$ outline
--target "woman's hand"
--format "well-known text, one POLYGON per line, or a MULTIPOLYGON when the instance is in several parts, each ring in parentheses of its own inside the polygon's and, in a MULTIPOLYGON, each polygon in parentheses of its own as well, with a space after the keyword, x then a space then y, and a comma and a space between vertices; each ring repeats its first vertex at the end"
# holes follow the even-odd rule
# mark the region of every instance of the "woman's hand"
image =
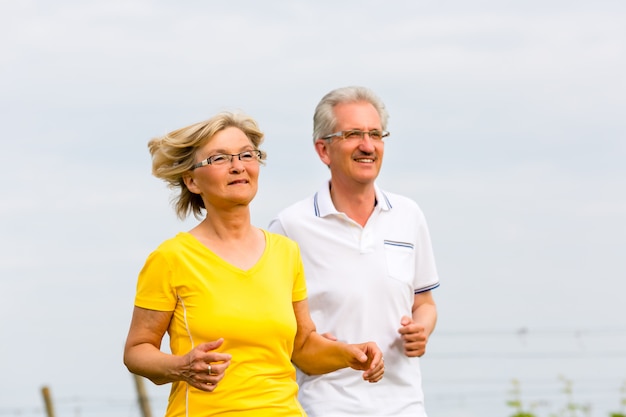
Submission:
POLYGON ((364 370, 363 379, 371 383, 379 382, 382 378, 384 373, 384 362, 382 352, 374 342, 366 342, 368 343, 354 344, 347 345, 349 351, 352 356, 348 361, 350 368, 357 370, 364 370))
POLYGON ((201 344, 183 356, 184 363, 189 364, 181 370, 180 375, 181 379, 199 390, 211 392, 215 390, 219 382, 224 378, 225 372, 230 364, 231 354, 212 352, 223 344, 223 338, 218 339, 218 340, 201 344))
POLYGON ((146 377, 158 385, 180 381, 186 382, 194 387, 204 391, 214 391, 218 382, 222 380, 231 360, 231 354, 213 352, 223 344, 223 339, 201 344, 183 356, 173 355, 160 350, 161 342, 173 315, 171 311, 158 311, 146 309, 134 306, 133 315, 124 351, 124 361, 130 372, 146 377))

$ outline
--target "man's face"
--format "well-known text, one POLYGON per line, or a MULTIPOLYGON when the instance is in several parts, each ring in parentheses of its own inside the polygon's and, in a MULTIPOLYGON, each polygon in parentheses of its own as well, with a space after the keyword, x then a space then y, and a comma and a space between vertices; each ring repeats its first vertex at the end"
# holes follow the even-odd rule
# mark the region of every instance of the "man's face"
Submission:
MULTIPOLYGON (((327 140, 318 140, 316 146, 321 159, 330 167, 333 181, 339 181, 348 186, 372 184, 377 177, 381 167, 384 151, 384 142, 380 140, 374 140, 368 135, 364 135, 362 139, 345 139, 340 136, 327 140)), ((335 106, 334 111, 337 121, 336 131, 358 130, 368 132, 372 130, 382 131, 380 116, 373 105, 367 102, 358 102, 356 103, 343 103, 335 106)))

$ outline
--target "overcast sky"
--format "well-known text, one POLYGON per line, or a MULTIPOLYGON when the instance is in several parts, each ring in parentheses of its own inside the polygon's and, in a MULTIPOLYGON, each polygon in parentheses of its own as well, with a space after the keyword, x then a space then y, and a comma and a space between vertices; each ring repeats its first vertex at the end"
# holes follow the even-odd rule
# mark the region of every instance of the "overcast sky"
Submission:
MULTIPOLYGON (((442 285, 434 292, 441 318, 423 361, 427 409, 431 417, 500 417, 514 412, 506 406, 512 379, 519 379, 525 404, 535 403, 540 416, 565 407, 564 386, 573 383, 573 401, 590 406, 595 417, 620 410, 620 388, 626 381, 626 93, 626 3, 621 0, 571 1, 549 0, 417 1, 139 1, 0 1, 0 171, 3 181, 0 203, 0 415, 44 416, 41 386, 50 386, 59 416, 114 415, 139 416, 133 382, 121 360, 132 309, 136 277, 148 254, 163 240, 193 226, 196 220, 177 221, 165 185, 150 175, 150 160, 146 145, 150 138, 207 118, 221 110, 241 109, 256 118, 267 136, 263 147, 269 155, 252 209, 254 223, 263 228, 281 208, 314 192, 329 175, 312 150, 312 113, 319 99, 333 88, 354 84, 369 86, 383 98, 391 114, 380 186, 410 196, 420 204, 429 222, 442 285)), ((162 415, 168 388, 147 384, 155 414, 162 415)))

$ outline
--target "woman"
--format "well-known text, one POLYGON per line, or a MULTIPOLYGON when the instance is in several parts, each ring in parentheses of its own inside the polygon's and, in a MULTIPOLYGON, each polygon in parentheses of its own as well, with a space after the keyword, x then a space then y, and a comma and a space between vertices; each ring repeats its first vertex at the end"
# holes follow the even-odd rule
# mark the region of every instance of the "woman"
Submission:
POLYGON ((198 218, 205 212, 205 217, 197 226, 162 243, 148 258, 139 276, 134 310, 124 353, 124 361, 129 370, 158 384, 173 383, 165 416, 305 416, 297 398, 294 363, 306 373, 321 374, 347 367, 364 371, 362 379, 375 383, 382 378, 384 367, 380 350, 373 342, 352 345, 326 339, 317 333, 309 314, 303 268, 298 247, 292 240, 257 228, 251 224, 249 205, 256 193, 260 165, 267 155, 258 148, 264 137, 254 120, 245 115, 221 113, 206 121, 183 128, 148 143, 153 162, 153 174, 180 192, 174 200, 177 214, 182 219, 191 212, 198 218), (165 331, 169 333, 171 355, 159 350, 165 331))

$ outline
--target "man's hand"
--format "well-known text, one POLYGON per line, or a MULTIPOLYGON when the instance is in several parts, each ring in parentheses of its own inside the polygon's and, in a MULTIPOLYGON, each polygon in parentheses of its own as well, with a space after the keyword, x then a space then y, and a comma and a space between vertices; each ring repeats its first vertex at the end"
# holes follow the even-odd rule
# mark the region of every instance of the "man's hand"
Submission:
POLYGON ((414 320, 407 316, 403 316, 401 320, 401 327, 397 330, 403 339, 405 355, 411 357, 420 357, 425 354, 427 341, 428 341, 428 336, 423 325, 414 322, 414 320))

